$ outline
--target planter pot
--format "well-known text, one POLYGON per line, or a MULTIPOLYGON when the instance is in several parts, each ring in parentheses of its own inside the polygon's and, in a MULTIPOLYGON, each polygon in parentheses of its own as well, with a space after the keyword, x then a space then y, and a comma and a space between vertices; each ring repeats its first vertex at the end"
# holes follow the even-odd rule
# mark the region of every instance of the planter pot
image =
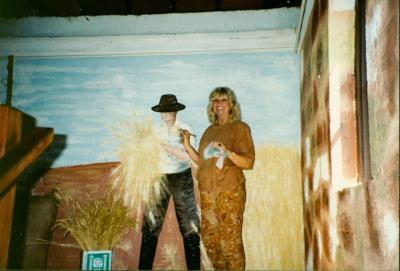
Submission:
POLYGON ((83 252, 82 261, 82 270, 111 270, 112 252, 111 250, 101 250, 97 251, 85 251, 83 252))

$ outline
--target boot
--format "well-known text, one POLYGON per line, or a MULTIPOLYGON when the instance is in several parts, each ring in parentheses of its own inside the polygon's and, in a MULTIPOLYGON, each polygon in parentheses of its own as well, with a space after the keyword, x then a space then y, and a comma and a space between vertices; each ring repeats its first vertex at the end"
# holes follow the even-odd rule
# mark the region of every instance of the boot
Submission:
POLYGON ((143 234, 142 237, 141 247, 140 251, 139 268, 141 270, 152 270, 155 255, 158 241, 158 237, 156 236, 151 235, 147 234, 143 234))
POLYGON ((187 265, 187 269, 190 270, 200 270, 200 238, 198 234, 196 233, 191 233, 183 238, 184 243, 185 257, 187 265))

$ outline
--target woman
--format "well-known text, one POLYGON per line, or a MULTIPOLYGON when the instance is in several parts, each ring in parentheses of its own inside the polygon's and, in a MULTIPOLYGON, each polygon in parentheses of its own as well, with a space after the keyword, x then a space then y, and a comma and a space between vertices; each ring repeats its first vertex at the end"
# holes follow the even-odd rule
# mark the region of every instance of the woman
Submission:
POLYGON ((188 131, 183 131, 183 145, 193 161, 198 165, 197 176, 199 186, 201 201, 202 238, 209 257, 215 269, 243 270, 245 266, 245 257, 241 233, 242 229, 243 215, 245 203, 245 180, 242 169, 252 169, 255 157, 254 147, 249 126, 240 120, 240 108, 233 90, 227 87, 218 87, 209 94, 208 117, 211 124, 206 130, 201 138, 198 153, 190 144, 189 138, 190 134, 188 131))

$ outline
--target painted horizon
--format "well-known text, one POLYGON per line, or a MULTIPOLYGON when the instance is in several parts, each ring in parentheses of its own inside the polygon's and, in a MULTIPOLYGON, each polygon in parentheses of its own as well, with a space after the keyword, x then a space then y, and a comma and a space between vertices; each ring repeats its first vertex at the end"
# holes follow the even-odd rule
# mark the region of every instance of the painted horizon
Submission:
POLYGON ((160 96, 167 93, 175 94, 180 102, 186 105, 186 109, 179 112, 178 118, 191 125, 194 129, 196 134, 201 135, 208 125, 206 111, 208 96, 212 89, 218 86, 228 86, 235 91, 242 110, 242 120, 250 125, 256 147, 263 144, 286 145, 298 145, 300 140, 299 75, 299 56, 291 52, 274 52, 228 53, 210 53, 183 55, 160 55, 66 58, 17 58, 14 65, 13 106, 37 119, 37 126, 54 128, 56 134, 66 135, 66 147, 54 162, 52 167, 66 166, 102 162, 117 161, 112 151, 116 148, 110 127, 130 118, 133 111, 144 117, 150 116, 157 125, 160 121, 159 114, 151 111, 151 107, 158 104, 160 96))

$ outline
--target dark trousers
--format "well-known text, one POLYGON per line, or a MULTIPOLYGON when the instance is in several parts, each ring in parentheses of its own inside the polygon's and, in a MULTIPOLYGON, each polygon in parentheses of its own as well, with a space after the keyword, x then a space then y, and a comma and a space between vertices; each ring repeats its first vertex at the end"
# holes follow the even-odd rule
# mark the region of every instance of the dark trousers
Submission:
POLYGON ((190 168, 182 172, 173 174, 166 174, 166 185, 167 191, 161 197, 155 208, 151 210, 146 208, 144 214, 142 230, 142 239, 139 263, 139 269, 144 270, 151 270, 152 268, 159 235, 161 231, 170 198, 172 197, 179 226, 184 242, 185 256, 188 270, 200 270, 200 249, 199 245, 200 239, 199 234, 200 226, 198 212, 195 199, 191 170, 190 168), (150 211, 154 219, 150 219, 150 211))

